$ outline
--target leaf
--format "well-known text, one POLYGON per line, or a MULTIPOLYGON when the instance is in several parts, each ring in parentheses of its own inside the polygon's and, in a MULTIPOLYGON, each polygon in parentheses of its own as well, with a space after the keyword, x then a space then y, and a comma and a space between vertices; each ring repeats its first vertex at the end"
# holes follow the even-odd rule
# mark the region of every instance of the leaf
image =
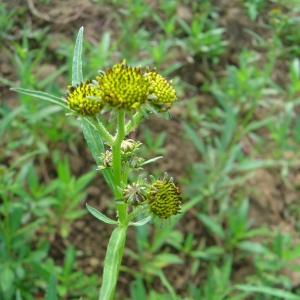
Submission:
POLYGON ((53 271, 50 278, 48 287, 47 287, 46 291, 46 295, 45 300, 57 300, 57 296, 56 281, 55 271, 53 269, 53 271))
POLYGON ((130 285, 130 293, 131 299, 138 299, 143 300, 147 299, 147 294, 141 274, 139 274, 139 273, 135 275, 135 281, 131 282, 130 285))
POLYGON ((138 227, 136 226, 141 226, 147 223, 151 220, 151 216, 149 216, 139 221, 135 222, 131 222, 130 221, 129 226, 134 226, 138 227))
POLYGON ((47 93, 20 88, 12 88, 10 89, 16 92, 34 97, 48 101, 58 105, 69 110, 69 108, 66 104, 65 100, 62 99, 58 97, 51 95, 47 93))
POLYGON ((248 171, 258 169, 258 168, 269 167, 280 165, 279 161, 271 160, 251 159, 248 159, 250 160, 247 160, 238 164, 234 169, 234 171, 248 171))
POLYGON ((182 264, 183 262, 183 261, 178 255, 171 253, 160 253, 155 256, 152 263, 153 266, 158 269, 163 268, 171 264, 182 264))
POLYGON ((3 292, 4 292, 10 289, 11 288, 14 281, 15 276, 13 271, 7 266, 5 266, 3 271, 3 268, 0 273, 0 285, 3 292))
POLYGON ((92 214, 98 219, 108 224, 113 224, 115 225, 119 224, 118 221, 111 220, 111 219, 107 217, 103 214, 97 210, 93 208, 87 204, 86 203, 87 208, 91 214, 92 214))
POLYGON ((237 248, 242 249, 246 251, 253 252, 253 253, 257 253, 270 254, 270 250, 260 243, 248 241, 243 241, 239 243, 238 242, 237 248))
POLYGON ((78 33, 75 46, 73 59, 72 70, 72 86, 75 86, 83 82, 82 65, 82 49, 83 33, 84 29, 85 28, 81 27, 78 33))
POLYGON ((297 296, 297 295, 290 292, 286 291, 276 288, 263 286, 243 285, 238 285, 235 287, 239 290, 245 291, 248 292, 260 293, 268 295, 270 295, 285 299, 292 300, 300 300, 300 296, 297 296))
MULTIPOLYGON (((99 156, 103 153, 105 152, 104 145, 101 136, 98 131, 97 131, 88 123, 86 119, 82 118, 80 120, 83 133, 89 148, 90 149, 95 160, 98 166, 100 166, 101 162, 99 156)), ((115 188, 112 170, 110 169, 103 169, 101 171, 104 177, 110 188, 113 192, 115 195, 115 188)))
POLYGON ((162 268, 159 273, 159 277, 164 286, 166 287, 170 294, 172 300, 174 300, 178 299, 176 295, 176 293, 173 287, 167 279, 162 270, 162 268))
POLYGON ((12 124, 11 123, 12 121, 16 116, 24 111, 26 107, 24 105, 19 107, 18 107, 12 110, 1 120, 0 125, 0 138, 2 141, 2 138, 5 132, 8 132, 7 127, 12 124))
POLYGON ((187 123, 183 122, 182 123, 182 124, 186 132, 193 143, 199 152, 204 155, 206 153, 206 149, 204 144, 197 134, 187 123))
POLYGON ((122 226, 116 228, 113 232, 110 238, 105 259, 104 264, 104 268, 102 286, 101 285, 100 295, 99 299, 113 299, 113 294, 116 286, 119 270, 119 265, 118 263, 120 259, 121 249, 125 242, 126 236, 127 227, 122 226))
POLYGON ((30 116, 29 122, 33 124, 37 123, 40 120, 54 113, 61 111, 61 108, 56 105, 51 105, 39 110, 35 113, 30 116))
POLYGON ((206 227, 214 233, 217 234, 223 241, 225 238, 225 233, 223 229, 217 222, 206 215, 204 214, 199 213, 197 216, 202 222, 206 227))
POLYGON ((76 257, 76 250, 74 246, 70 244, 67 248, 65 252, 64 264, 63 269, 63 275, 65 279, 68 279, 72 273, 72 269, 73 270, 76 257))

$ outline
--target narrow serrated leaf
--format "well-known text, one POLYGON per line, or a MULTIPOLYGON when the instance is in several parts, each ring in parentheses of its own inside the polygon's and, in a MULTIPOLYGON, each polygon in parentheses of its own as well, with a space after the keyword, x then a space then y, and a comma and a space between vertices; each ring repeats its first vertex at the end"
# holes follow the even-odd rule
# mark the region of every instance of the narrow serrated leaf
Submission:
POLYGON ((64 100, 58 97, 43 92, 30 90, 21 88, 11 88, 11 90, 27 95, 41 99, 51 102, 69 110, 69 108, 64 100))
POLYGON ((99 299, 113 299, 112 296, 117 282, 119 266, 118 263, 120 256, 120 250, 125 242, 127 227, 122 226, 116 228, 113 232, 110 238, 105 259, 104 264, 104 268, 102 286, 101 285, 100 295, 99 299))
POLYGON ((151 220, 151 216, 149 216, 139 221, 135 222, 131 222, 130 221, 129 226, 136 226, 136 227, 144 225, 150 221, 151 220))
POLYGON ((87 204, 86 203, 87 208, 91 214, 92 214, 98 219, 106 223, 116 225, 118 224, 118 221, 111 220, 111 219, 107 217, 103 214, 97 210, 87 204))
POLYGON ((8 114, 4 116, 0 122, 0 138, 2 141, 2 136, 3 136, 6 131, 7 133, 7 129, 10 125, 12 121, 17 115, 22 113, 24 111, 26 107, 24 105, 19 107, 18 107, 9 112, 8 114))
POLYGON ((78 33, 75 46, 73 59, 72 70, 72 86, 75 86, 83 82, 82 65, 82 49, 83 33, 84 29, 85 28, 81 27, 78 33))
MULTIPOLYGON (((84 118, 81 118, 80 120, 83 133, 89 148, 91 151, 94 159, 95 159, 97 166, 101 165, 100 157, 101 153, 105 153, 104 145, 101 136, 98 131, 93 128, 84 118)), ((110 188, 114 193, 115 195, 115 188, 114 183, 113 174, 111 169, 103 169, 101 171, 104 177, 110 188)))

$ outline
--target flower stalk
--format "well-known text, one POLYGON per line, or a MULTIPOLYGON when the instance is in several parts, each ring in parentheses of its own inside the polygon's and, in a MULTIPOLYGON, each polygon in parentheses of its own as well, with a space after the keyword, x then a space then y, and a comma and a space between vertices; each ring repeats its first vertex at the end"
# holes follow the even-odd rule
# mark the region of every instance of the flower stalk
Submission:
MULTIPOLYGON (((124 111, 120 111, 118 115, 118 127, 117 131, 112 147, 112 156, 114 180, 115 187, 121 186, 121 182, 123 178, 122 174, 121 155, 121 144, 125 136, 125 113, 124 111)), ((117 204, 118 216, 121 224, 124 224, 125 221, 127 216, 126 205, 125 203, 119 203, 117 204)), ((122 195, 120 191, 116 188, 116 192, 115 196, 118 200, 118 198, 122 198, 122 195)))
POLYGON ((167 174, 162 180, 152 177, 152 184, 147 184, 147 179, 140 178, 135 182, 128 184, 128 176, 131 172, 141 170, 143 165, 154 161, 159 158, 154 158, 147 161, 135 154, 141 143, 125 138, 131 131, 135 130, 143 119, 153 113, 160 113, 168 118, 168 112, 177 98, 172 82, 165 79, 155 69, 127 66, 125 60, 100 74, 95 80, 83 80, 82 71, 82 52, 83 28, 81 28, 77 37, 74 54, 72 73, 72 86, 68 86, 68 95, 63 99, 40 92, 23 89, 14 89, 15 91, 49 101, 69 110, 69 115, 74 115, 78 117, 87 143, 98 166, 98 170, 102 171, 105 178, 115 197, 118 220, 113 220, 88 205, 87 209, 98 219, 109 224, 117 225, 110 238, 104 262, 104 268, 99 300, 113 299, 116 287, 125 245, 128 226, 142 226, 149 222, 151 218, 167 219, 180 213, 181 198, 179 190, 172 178, 167 182, 167 174), (105 125, 98 118, 98 114, 110 112, 110 121, 117 120, 117 129, 114 136, 110 134, 105 125), (137 222, 132 221, 140 214, 149 215, 137 222), (107 144, 110 150, 105 149, 104 144, 107 144), (129 117, 126 124, 126 115, 129 117))

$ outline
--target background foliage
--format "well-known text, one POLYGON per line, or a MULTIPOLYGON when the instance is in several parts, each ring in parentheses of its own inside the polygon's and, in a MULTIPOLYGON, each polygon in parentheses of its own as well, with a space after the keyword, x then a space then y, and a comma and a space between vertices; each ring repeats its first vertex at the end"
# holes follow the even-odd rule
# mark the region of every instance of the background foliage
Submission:
POLYGON ((74 118, 65 116, 63 109, 45 102, 9 91, 9 86, 41 90, 60 97, 66 94, 66 87, 70 84, 74 38, 81 26, 85 26, 83 68, 85 77, 95 77, 96 72, 124 59, 131 65, 155 66, 168 78, 173 78, 180 101, 172 112, 173 118, 168 122, 152 115, 131 137, 144 142, 139 155, 148 158, 163 154, 164 159, 143 170, 143 174, 151 173, 158 177, 166 171, 178 179, 183 195, 182 215, 160 229, 160 223, 130 229, 116 299, 256 299, 300 299, 300 243, 299 236, 300 196, 299 165, 300 119, 298 115, 300 102, 299 21, 300 5, 297 0, 237 0, 228 2, 179 0, 165 1, 66 1, 44 0, 22 2, 17 0, 0 4, 0 115, 1 159, 0 174, 0 299, 54 299, 47 287, 56 285, 58 299, 96 299, 100 284, 104 257, 110 228, 86 213, 85 202, 115 218, 115 211, 111 196, 88 151, 78 123, 74 118))

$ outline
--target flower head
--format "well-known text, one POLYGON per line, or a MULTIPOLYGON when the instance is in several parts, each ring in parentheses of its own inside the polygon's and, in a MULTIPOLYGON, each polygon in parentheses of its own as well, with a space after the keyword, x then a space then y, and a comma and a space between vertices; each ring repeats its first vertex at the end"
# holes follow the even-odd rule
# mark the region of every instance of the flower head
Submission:
POLYGON ((94 100, 90 98, 96 98, 100 96, 100 91, 90 85, 90 81, 86 79, 85 83, 80 84, 75 87, 69 85, 69 93, 66 98, 68 104, 70 108, 78 113, 83 116, 93 116, 99 112, 100 112, 103 107, 101 103, 99 97, 99 100, 94 100))
POLYGON ((176 93, 171 81, 167 81, 164 77, 157 73, 156 69, 151 70, 147 66, 143 71, 141 66, 135 67, 127 66, 125 60, 122 63, 114 65, 111 69, 107 69, 105 72, 101 71, 94 81, 89 80, 75 87, 70 86, 67 101, 70 108, 83 116, 87 116, 94 115, 99 112, 111 111, 111 117, 115 116, 119 110, 124 110, 130 114, 136 111, 140 111, 146 118, 151 113, 155 113, 160 112, 164 114, 172 107, 173 102, 177 100, 176 93))
POLYGON ((132 185, 128 185, 124 188, 122 192, 124 199, 125 202, 130 204, 132 206, 136 206, 145 201, 147 197, 146 196, 146 188, 143 182, 139 182, 135 183, 135 181, 132 185))
POLYGON ((155 180, 152 184, 150 188, 150 192, 148 193, 147 200, 149 207, 149 209, 152 214, 164 219, 166 219, 172 215, 176 215, 180 213, 180 209, 181 199, 179 189, 177 185, 173 183, 172 178, 169 182, 165 177, 163 180, 155 180))
POLYGON ((118 110, 123 109, 129 111, 136 110, 147 101, 147 97, 149 93, 148 89, 150 85, 150 82, 145 80, 140 66, 138 67, 133 67, 127 66, 125 60, 120 64, 116 64, 113 68, 101 73, 99 77, 96 78, 98 82, 98 87, 103 103, 112 106, 118 110))
POLYGON ((101 165, 100 169, 103 169, 112 167, 112 152, 108 150, 106 150, 106 152, 101 154, 101 156, 99 157, 102 163, 102 167, 101 165))
POLYGON ((173 86, 171 81, 168 81, 158 73, 157 72, 155 68, 154 70, 147 73, 146 74, 145 80, 151 83, 149 87, 149 93, 150 95, 149 100, 152 105, 160 112, 165 112, 169 110, 171 108, 174 101, 177 100, 176 92, 173 86))

